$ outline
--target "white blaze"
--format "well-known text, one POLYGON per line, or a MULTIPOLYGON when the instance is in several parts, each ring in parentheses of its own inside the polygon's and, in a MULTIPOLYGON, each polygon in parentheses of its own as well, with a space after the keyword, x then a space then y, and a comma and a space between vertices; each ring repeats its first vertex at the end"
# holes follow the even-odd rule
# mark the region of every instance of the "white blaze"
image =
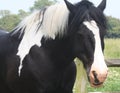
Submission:
POLYGON ((94 56, 94 60, 91 68, 93 71, 97 71, 96 70, 100 72, 100 74, 104 74, 102 73, 106 70, 107 72, 107 67, 105 63, 103 54, 102 50, 100 37, 99 30, 99 29, 95 21, 93 19, 92 21, 88 22, 90 21, 84 21, 83 24, 89 29, 93 32, 95 40, 95 47, 94 56))

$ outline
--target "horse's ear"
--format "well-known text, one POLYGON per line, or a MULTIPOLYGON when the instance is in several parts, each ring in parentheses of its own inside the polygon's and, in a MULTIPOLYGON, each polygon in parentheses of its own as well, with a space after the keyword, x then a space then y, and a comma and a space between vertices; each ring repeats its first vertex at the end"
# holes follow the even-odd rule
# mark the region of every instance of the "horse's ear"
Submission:
POLYGON ((63 1, 65 2, 68 9, 71 13, 75 13, 76 9, 74 5, 66 0, 63 1))
POLYGON ((103 12, 106 7, 106 0, 102 0, 102 1, 98 6, 98 8, 102 10, 103 12))

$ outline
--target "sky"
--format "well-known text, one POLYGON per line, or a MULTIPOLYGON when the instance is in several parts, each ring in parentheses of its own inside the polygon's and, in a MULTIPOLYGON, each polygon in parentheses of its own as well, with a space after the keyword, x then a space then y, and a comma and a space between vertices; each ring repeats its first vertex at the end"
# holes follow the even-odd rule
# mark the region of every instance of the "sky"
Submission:
MULTIPOLYGON (((10 10, 12 14, 13 13, 18 13, 18 10, 22 9, 26 11, 29 11, 29 9, 32 5, 33 6, 35 0, 0 0, 0 10, 10 10)), ((115 17, 120 19, 120 0, 107 0, 107 5, 105 11, 104 10, 105 15, 115 17)), ((94 3, 95 5, 96 6, 103 0, 88 0, 94 3)), ((68 0, 73 3, 80 1, 81 0, 68 0)), ((61 2, 62 1, 64 0, 57 0, 61 2)))

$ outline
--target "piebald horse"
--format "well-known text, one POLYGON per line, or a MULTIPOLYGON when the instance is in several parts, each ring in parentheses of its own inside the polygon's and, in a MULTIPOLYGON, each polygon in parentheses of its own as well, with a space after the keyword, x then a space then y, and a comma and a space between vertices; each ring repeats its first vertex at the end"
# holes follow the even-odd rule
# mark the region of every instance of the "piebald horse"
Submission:
POLYGON ((27 17, 16 26, 12 32, 6 32, 2 30, 0 32, 0 93, 73 93, 73 88, 76 77, 76 67, 74 61, 76 57, 80 59, 83 63, 87 73, 90 84, 95 87, 101 86, 105 80, 107 76, 108 70, 104 58, 103 54, 104 46, 104 37, 106 32, 107 24, 106 19, 103 12, 106 6, 106 0, 103 0, 96 8, 90 1, 84 0, 75 4, 70 3, 66 0, 63 0, 66 2, 62 4, 57 4, 46 7, 40 10, 36 11, 27 17))

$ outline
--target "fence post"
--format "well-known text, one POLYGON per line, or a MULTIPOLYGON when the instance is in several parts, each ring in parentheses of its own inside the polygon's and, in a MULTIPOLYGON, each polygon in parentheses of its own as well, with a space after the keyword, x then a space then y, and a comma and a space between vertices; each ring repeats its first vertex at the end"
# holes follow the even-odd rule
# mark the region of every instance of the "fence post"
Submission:
POLYGON ((87 83, 87 79, 86 72, 81 61, 80 60, 76 58, 75 61, 77 68, 77 75, 75 84, 74 89, 74 93, 87 93, 87 86, 86 88, 87 83))

